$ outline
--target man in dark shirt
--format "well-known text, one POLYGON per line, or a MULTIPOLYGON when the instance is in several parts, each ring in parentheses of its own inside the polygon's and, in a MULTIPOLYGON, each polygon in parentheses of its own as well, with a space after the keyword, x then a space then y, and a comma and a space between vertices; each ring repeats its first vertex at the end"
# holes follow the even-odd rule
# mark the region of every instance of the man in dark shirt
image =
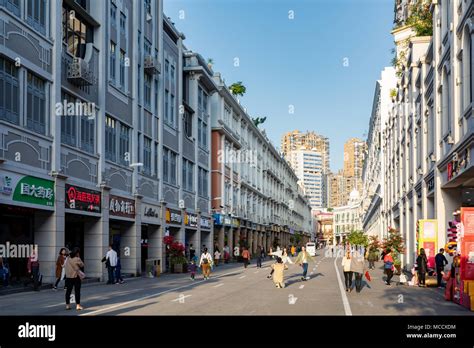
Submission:
POLYGON ((438 287, 441 287, 442 275, 443 270, 444 272, 444 268, 448 263, 448 262, 444 255, 444 250, 445 249, 441 248, 438 253, 435 257, 437 280, 438 287))

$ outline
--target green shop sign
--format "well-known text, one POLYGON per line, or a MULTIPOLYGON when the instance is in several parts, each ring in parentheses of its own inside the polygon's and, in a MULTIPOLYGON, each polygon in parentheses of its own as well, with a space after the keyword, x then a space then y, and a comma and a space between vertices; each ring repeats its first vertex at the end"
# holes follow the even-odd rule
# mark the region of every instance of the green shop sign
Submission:
POLYGON ((30 203, 33 204, 48 206, 54 206, 54 182, 49 180, 42 179, 30 176, 25 176, 18 182, 15 188, 13 195, 13 201, 30 203))

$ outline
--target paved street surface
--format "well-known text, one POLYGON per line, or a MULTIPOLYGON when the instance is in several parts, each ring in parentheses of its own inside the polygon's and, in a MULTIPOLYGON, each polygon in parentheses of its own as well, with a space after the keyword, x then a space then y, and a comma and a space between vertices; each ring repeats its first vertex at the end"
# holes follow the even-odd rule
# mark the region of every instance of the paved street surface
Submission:
POLYGON ((391 287, 385 285, 382 278, 382 264, 378 262, 378 269, 371 271, 372 281, 365 285, 361 293, 346 293, 343 287, 343 277, 340 258, 325 257, 323 252, 319 251, 315 263, 310 264, 308 273, 311 279, 305 282, 301 281, 301 267, 289 264, 289 269, 285 274, 286 287, 282 290, 274 287, 272 280, 266 278, 270 271, 271 261, 265 261, 263 269, 257 269, 254 260, 248 269, 244 269, 242 264, 231 264, 217 267, 208 281, 203 281, 200 273, 194 282, 189 279, 188 275, 178 274, 167 274, 155 279, 141 278, 132 279, 120 285, 90 284, 83 286, 81 303, 85 308, 83 312, 65 311, 64 291, 43 290, 39 292, 30 292, 0 296, 1 315, 198 315, 372 315, 474 315, 473 313, 456 304, 444 300, 442 290, 431 288, 421 288, 396 285, 397 275, 391 287))

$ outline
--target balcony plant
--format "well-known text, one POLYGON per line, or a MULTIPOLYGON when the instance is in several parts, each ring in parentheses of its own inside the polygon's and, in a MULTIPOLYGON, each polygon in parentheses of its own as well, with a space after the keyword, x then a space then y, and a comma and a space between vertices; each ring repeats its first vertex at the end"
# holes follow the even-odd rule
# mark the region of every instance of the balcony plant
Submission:
POLYGON ((423 0, 418 0, 410 6, 410 14, 407 20, 406 24, 412 26, 412 27, 416 34, 416 36, 433 36, 433 27, 432 14, 430 10, 431 1, 423 0))
POLYGON ((233 83, 229 88, 232 94, 236 96, 243 96, 246 92, 246 88, 242 83, 242 81, 238 81, 238 82, 233 83))

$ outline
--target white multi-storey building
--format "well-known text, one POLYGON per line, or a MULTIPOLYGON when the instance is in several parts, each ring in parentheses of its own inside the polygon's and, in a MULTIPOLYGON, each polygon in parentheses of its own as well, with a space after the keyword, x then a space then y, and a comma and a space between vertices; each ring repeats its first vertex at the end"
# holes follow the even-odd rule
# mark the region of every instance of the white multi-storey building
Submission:
POLYGON ((361 206, 361 201, 359 192, 357 190, 353 190, 350 194, 350 198, 346 206, 335 207, 333 210, 334 224, 333 245, 343 243, 347 236, 349 234, 354 231, 362 231, 361 206))
POLYGON ((363 184, 362 199, 363 229, 369 235, 377 235, 381 240, 384 236, 383 232, 388 228, 384 218, 382 201, 383 199, 385 181, 383 179, 385 160, 385 150, 382 146, 382 136, 385 132, 385 128, 392 102, 390 94, 394 89, 396 85, 396 80, 395 69, 392 67, 386 67, 381 74, 381 79, 376 82, 374 97, 367 141, 367 154, 364 161, 362 180, 363 184))
POLYGON ((386 131, 383 137, 383 147, 386 152, 384 178, 385 182, 384 207, 389 225, 399 229, 405 239, 407 250, 401 259, 404 265, 414 264, 417 248, 417 222, 421 219, 435 219, 437 231, 437 248, 443 247, 446 240, 446 229, 454 211, 460 207, 472 205, 472 192, 474 167, 473 154, 474 146, 473 83, 472 37, 474 32, 473 16, 474 12, 473 2, 464 0, 432 1, 430 9, 433 19, 433 36, 418 37, 413 28, 403 26, 410 13, 400 8, 395 21, 401 26, 393 31, 397 48, 397 57, 399 61, 399 76, 393 108, 386 123, 386 131))
POLYGON ((322 154, 312 149, 308 149, 304 146, 299 149, 292 151, 287 155, 290 164, 305 190, 305 193, 309 198, 312 209, 319 209, 323 207, 323 161, 322 154))

